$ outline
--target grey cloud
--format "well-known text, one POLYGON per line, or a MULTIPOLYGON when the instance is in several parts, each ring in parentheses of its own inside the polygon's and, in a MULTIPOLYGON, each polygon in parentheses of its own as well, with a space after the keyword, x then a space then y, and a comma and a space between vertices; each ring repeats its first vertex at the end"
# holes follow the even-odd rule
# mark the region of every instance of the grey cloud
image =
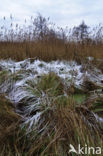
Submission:
POLYGON ((84 19, 89 25, 96 24, 102 22, 103 14, 103 1, 101 0, 85 0, 87 1, 79 0, 38 0, 16 0, 3 0, 3 4, 1 1, 0 4, 0 17, 7 16, 5 17, 9 17, 12 12, 13 16, 15 16, 15 19, 20 22, 26 18, 28 19, 31 16, 35 16, 37 12, 39 12, 44 15, 42 16, 50 17, 52 21, 56 23, 56 24, 64 27, 67 25, 71 26, 76 25, 77 25, 84 19))

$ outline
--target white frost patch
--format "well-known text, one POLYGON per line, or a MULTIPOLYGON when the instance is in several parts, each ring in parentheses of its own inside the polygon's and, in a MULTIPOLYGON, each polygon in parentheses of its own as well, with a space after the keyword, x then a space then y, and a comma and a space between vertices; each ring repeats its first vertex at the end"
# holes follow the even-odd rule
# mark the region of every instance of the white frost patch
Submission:
MULTIPOLYGON (((3 60, 0 61, 0 65, 4 70, 8 70, 12 73, 20 75, 22 77, 21 79, 14 82, 13 83, 13 90, 9 93, 11 101, 12 100, 18 102, 24 96, 25 92, 20 89, 25 83, 28 80, 36 79, 40 78, 42 74, 46 74, 50 72, 53 72, 57 74, 62 80, 66 87, 70 87, 69 86, 71 82, 78 87, 81 88, 84 78, 85 77, 89 78, 90 80, 102 86, 103 86, 103 84, 101 84, 101 80, 103 80, 103 74, 101 74, 101 72, 95 68, 92 70, 81 71, 82 65, 76 65, 78 64, 74 61, 52 61, 48 63, 43 61, 38 60, 34 60, 31 64, 31 59, 29 58, 23 61, 17 62, 10 60, 5 61, 3 60), (21 71, 21 73, 16 73, 19 71, 21 71)), ((8 84, 2 86, 2 90, 6 91, 7 89, 8 84)))
MULTIPOLYGON (((95 69, 94 69, 93 73, 92 71, 87 71, 81 72, 81 65, 76 65, 78 64, 74 61, 52 61, 48 63, 47 63, 43 61, 38 60, 34 60, 31 64, 30 59, 28 59, 23 61, 17 62, 15 62, 11 60, 5 61, 1 60, 0 63, 0 67, 1 65, 4 69, 9 70, 13 73, 16 73, 17 71, 24 70, 29 74, 27 75, 25 75, 27 73, 24 73, 24 76, 27 78, 29 76, 33 77, 40 76, 43 74, 46 74, 50 72, 55 72, 59 77, 63 79, 63 81, 68 82, 65 84, 69 85, 69 81, 72 79, 74 80, 74 84, 78 85, 82 83, 83 79, 84 74, 85 75, 91 80, 100 84, 100 82, 103 78, 103 74, 101 74, 99 70, 95 69)), ((22 79, 22 82, 18 82, 18 84, 20 84, 24 81, 22 79)), ((25 81, 24 82, 25 84, 25 81)))
POLYGON ((103 128, 103 118, 98 116, 98 115, 94 113, 94 115, 98 123, 100 124, 101 128, 103 128))
POLYGON ((26 120, 24 124, 29 124, 28 130, 30 130, 32 127, 33 126, 38 122, 40 118, 41 112, 37 112, 35 115, 31 116, 30 115, 27 119, 26 117, 26 120))

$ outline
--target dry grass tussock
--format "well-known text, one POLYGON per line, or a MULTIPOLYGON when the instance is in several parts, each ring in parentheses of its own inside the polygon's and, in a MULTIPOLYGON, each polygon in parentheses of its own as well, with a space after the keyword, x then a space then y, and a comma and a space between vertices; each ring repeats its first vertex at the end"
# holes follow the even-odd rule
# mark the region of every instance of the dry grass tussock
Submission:
POLYGON ((40 132, 34 140, 35 140, 30 150, 31 156, 34 152, 37 155, 42 155, 42 156, 46 155, 50 155, 54 156, 58 155, 59 156, 66 155, 64 156, 68 155, 69 146, 70 142, 76 149, 78 145, 79 142, 82 146, 87 143, 89 144, 87 145, 93 146, 93 147, 98 145, 102 146, 102 142, 100 141, 101 136, 99 132, 99 130, 98 123, 96 127, 96 123, 95 116, 90 122, 89 119, 89 115, 91 115, 91 113, 86 110, 88 109, 82 108, 73 108, 73 106, 70 106, 71 102, 68 98, 67 107, 65 102, 61 103, 57 102, 56 105, 58 107, 52 110, 48 110, 48 112, 45 112, 42 116, 38 129, 40 132), (87 118, 88 115, 88 119, 86 122, 83 119, 87 118), (85 110, 84 111, 84 112, 81 111, 85 110), (43 118, 43 122, 42 120, 43 118))
MULTIPOLYGON (((102 129, 93 112, 92 113, 93 108, 92 107, 90 112, 89 108, 83 103, 80 105, 77 104, 73 97, 68 95, 64 95, 64 87, 60 78, 53 73, 42 76, 40 80, 36 82, 31 80, 27 81, 23 89, 27 90, 28 94, 26 98, 26 96, 18 103, 19 107, 21 106, 24 111, 24 116, 21 116, 16 113, 12 103, 7 100, 2 94, 0 97, 0 140, 1 144, 0 148, 0 152, 2 156, 7 155, 14 156, 15 154, 19 156, 49 156, 66 156, 70 154, 68 154, 69 148, 69 144, 73 144, 76 149, 79 143, 82 147, 86 144, 91 147, 91 146, 95 147, 98 146, 103 147, 102 129), (30 123, 24 122, 24 117, 28 117, 32 118, 37 112, 41 112, 39 120, 30 128, 30 123), (27 111, 31 108, 31 112, 27 111), (36 99, 39 99, 39 104, 38 102, 36 99)), ((92 105, 93 106, 93 102, 92 105)))

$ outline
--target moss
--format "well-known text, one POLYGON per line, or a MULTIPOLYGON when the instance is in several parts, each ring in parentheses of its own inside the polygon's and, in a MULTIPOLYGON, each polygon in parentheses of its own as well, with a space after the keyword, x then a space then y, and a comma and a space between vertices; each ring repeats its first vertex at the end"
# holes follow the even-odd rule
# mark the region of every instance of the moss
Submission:
POLYGON ((79 104, 81 104, 85 101, 87 96, 85 95, 87 94, 74 94, 73 97, 76 103, 77 102, 79 104))

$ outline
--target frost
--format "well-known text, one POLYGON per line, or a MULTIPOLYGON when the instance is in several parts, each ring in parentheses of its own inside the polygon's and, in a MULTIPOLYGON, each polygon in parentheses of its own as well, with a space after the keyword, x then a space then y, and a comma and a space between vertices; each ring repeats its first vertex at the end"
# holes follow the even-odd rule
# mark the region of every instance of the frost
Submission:
MULTIPOLYGON (((101 86, 103 86, 103 85, 101 82, 102 79, 103 81, 103 75, 99 70, 94 67, 93 67, 92 71, 90 68, 88 68, 84 70, 80 70, 86 65, 79 65, 74 61, 58 61, 60 60, 54 61, 48 62, 48 63, 37 59, 31 62, 31 60, 30 58, 25 60, 24 61, 16 62, 12 60, 1 60, 0 63, 0 68, 1 66, 3 70, 7 70, 11 72, 11 78, 9 74, 8 80, 5 81, 0 87, 0 92, 3 93, 8 93, 8 95, 9 99, 15 103, 15 106, 22 101, 22 102, 26 104, 25 108, 24 109, 23 107, 26 118, 25 116, 25 123, 30 123, 29 129, 31 126, 32 128, 33 123, 37 121, 38 121, 39 117, 41 113, 40 112, 36 112, 36 114, 32 116, 30 114, 34 108, 35 107, 39 107, 40 102, 43 97, 41 95, 41 98, 35 95, 34 95, 24 88, 29 86, 27 86, 27 81, 30 80, 36 81, 34 83, 34 89, 36 83, 41 77, 44 74, 48 74, 49 72, 53 72, 57 74, 59 76, 66 87, 69 87, 71 82, 72 80, 72 82, 76 87, 81 88, 82 85, 85 77, 86 77, 93 82, 101 86), (16 80, 15 78, 18 77, 16 76, 21 77, 16 80)), ((87 58, 90 60, 91 60, 91 58, 87 58)), ((102 121, 103 121, 103 119, 99 119, 102 121)))

